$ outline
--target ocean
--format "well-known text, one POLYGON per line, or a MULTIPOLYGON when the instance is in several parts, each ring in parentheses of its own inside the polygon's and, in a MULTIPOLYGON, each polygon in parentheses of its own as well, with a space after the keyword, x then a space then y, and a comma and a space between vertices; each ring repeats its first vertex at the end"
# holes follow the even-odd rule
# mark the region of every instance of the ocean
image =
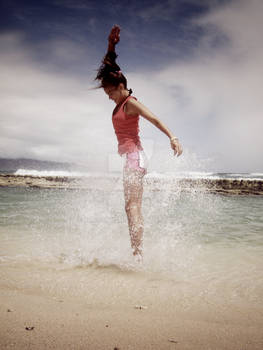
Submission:
MULTIPOLYGON (((243 195, 225 195, 206 193, 193 189, 190 193, 171 188, 161 181, 159 191, 144 191, 143 200, 144 232, 144 263, 138 266, 133 260, 131 251, 120 176, 119 186, 114 185, 111 190, 101 188, 82 190, 48 189, 0 187, 0 264, 17 266, 35 264, 42 266, 52 266, 57 269, 79 269, 97 271, 109 271, 113 269, 124 273, 136 272, 151 276, 156 275, 176 281, 186 281, 192 284, 196 293, 211 293, 215 296, 227 292, 228 298, 243 298, 262 308, 263 284, 263 196, 243 195)), ((188 173, 188 177, 263 179, 263 174, 241 174, 188 173)), ((19 170, 17 174, 47 175, 46 172, 19 170)), ((159 181, 164 175, 154 173, 148 176, 153 176, 159 181)), ((59 173, 55 171, 48 175, 66 176, 65 172, 59 173)))

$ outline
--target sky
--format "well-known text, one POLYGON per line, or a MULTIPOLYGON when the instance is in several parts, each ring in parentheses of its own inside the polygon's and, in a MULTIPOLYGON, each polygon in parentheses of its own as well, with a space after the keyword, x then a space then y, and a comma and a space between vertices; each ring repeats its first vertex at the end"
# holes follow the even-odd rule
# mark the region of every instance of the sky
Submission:
POLYGON ((140 134, 143 145, 150 161, 150 170, 158 172, 191 171, 236 172, 263 172, 263 129, 262 106, 263 102, 262 75, 263 49, 262 42, 263 24, 262 20, 263 4, 261 0, 199 0, 129 1, 49 0, 43 1, 1 0, 0 8, 0 158, 25 158, 69 162, 85 166, 91 171, 111 171, 118 167, 120 159, 117 153, 117 140, 113 129, 111 117, 114 104, 101 89, 95 89, 94 77, 107 48, 107 37, 112 26, 117 23, 121 28, 121 38, 117 47, 118 63, 128 80, 128 88, 133 88, 133 95, 146 106, 179 138, 184 150, 180 157, 174 157, 167 137, 144 118, 140 118, 140 134))

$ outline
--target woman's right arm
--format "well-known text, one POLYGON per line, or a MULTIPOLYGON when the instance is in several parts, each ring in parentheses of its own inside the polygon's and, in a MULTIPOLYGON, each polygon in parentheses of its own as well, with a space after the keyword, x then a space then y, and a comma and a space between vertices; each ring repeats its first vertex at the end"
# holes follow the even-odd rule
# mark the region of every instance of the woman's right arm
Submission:
POLYGON ((116 44, 119 42, 120 38, 120 28, 118 25, 114 25, 112 28, 108 37, 108 49, 103 61, 104 64, 107 65, 115 67, 116 70, 119 70, 120 68, 116 63, 117 53, 116 55, 115 48, 116 44))
POLYGON ((119 42, 120 38, 120 27, 118 25, 114 25, 112 28, 108 38, 108 52, 115 52, 115 45, 119 42))
POLYGON ((163 122, 152 113, 148 108, 138 101, 134 99, 129 99, 126 103, 126 109, 125 113, 132 116, 136 115, 140 115, 146 119, 154 125, 169 137, 171 145, 171 147, 174 151, 174 155, 180 156, 183 152, 181 144, 179 142, 178 138, 173 135, 172 133, 163 122))
POLYGON ((108 37, 108 50, 102 61, 102 63, 99 69, 96 77, 95 80, 101 80, 105 74, 106 71, 108 75, 111 72, 115 72, 120 71, 120 68, 116 62, 117 55, 115 51, 115 45, 119 42, 120 38, 120 27, 116 25, 114 26, 113 26, 108 37))

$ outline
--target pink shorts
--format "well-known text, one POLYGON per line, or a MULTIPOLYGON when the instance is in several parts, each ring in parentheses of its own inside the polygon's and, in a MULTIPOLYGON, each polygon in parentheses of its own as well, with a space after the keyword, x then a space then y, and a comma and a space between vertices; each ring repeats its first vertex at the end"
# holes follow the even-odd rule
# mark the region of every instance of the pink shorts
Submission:
POLYGON ((141 151, 137 151, 124 154, 125 158, 125 168, 127 168, 141 171, 146 173, 147 171, 147 159, 145 154, 144 151, 140 150, 141 151))

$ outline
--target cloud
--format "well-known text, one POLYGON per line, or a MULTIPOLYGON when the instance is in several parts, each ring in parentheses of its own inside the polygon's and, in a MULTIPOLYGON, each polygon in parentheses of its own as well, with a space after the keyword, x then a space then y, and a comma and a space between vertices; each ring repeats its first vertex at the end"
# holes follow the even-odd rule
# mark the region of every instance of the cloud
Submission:
POLYGON ((94 3, 92 3, 92 1, 78 0, 56 0, 52 1, 53 4, 60 7, 72 9, 77 10, 94 10, 96 7, 94 3))
MULTIPOLYGON (((211 7, 210 11, 197 18, 192 18, 192 25, 201 27, 204 34, 194 48, 192 55, 183 60, 178 59, 168 64, 159 64, 157 69, 152 69, 150 60, 147 71, 135 65, 131 57, 129 62, 123 62, 130 68, 127 75, 129 86, 133 88, 135 96, 159 117, 180 139, 185 149, 183 156, 173 159, 167 137, 143 118, 140 123, 141 133, 153 149, 152 170, 161 171, 194 170, 198 169, 220 171, 263 171, 262 151, 263 147, 262 129, 262 89, 261 85, 263 50, 261 44, 262 22, 260 16, 263 9, 263 4, 259 1, 253 0, 249 2, 243 1, 233 1, 221 7, 211 7)), ((116 153, 117 145, 111 122, 111 111, 114 107, 101 90, 90 90, 94 72, 93 51, 71 41, 54 39, 37 45, 38 53, 49 52, 48 56, 39 57, 36 53, 36 48, 26 45, 21 35, 15 33, 1 35, 0 76, 1 118, 0 123, 0 157, 28 157, 53 160, 74 161, 87 164, 94 170, 107 168, 108 157, 116 153), (79 66, 86 66, 88 74, 80 74, 79 66)), ((119 60, 122 67, 123 55, 119 60)))
MULTIPOLYGON (((233 2, 203 17, 199 22, 204 26, 213 26, 223 35, 229 39, 226 46, 211 52, 207 60, 204 56, 205 51, 200 46, 200 52, 201 69, 198 74, 201 82, 201 93, 207 91, 206 86, 212 87, 209 100, 215 106, 213 114, 215 119, 213 131, 215 143, 221 144, 219 148, 226 159, 226 164, 230 167, 232 162, 237 168, 263 170, 263 162, 260 151, 263 147, 263 141, 261 131, 263 126, 262 111, 262 89, 261 84, 263 52, 261 34, 263 30, 263 25, 260 14, 263 9, 263 2, 256 0, 248 2, 242 0, 233 2), (222 137, 223 142, 219 142, 222 137), (208 74, 205 74, 207 68, 208 74)), ((217 34, 212 32, 211 37, 217 34)), ((207 47, 204 41, 203 46, 207 47)), ((208 37, 208 42, 212 40, 208 37)))
MULTIPOLYGON (((24 45, 20 35, 14 34, 0 36, 0 43, 7 49, 0 57, 0 95, 3 102, 1 106, 1 119, 0 124, 1 136, 0 143, 1 157, 27 157, 43 159, 67 161, 80 160, 85 161, 89 154, 96 156, 97 152, 108 151, 112 146, 112 153, 115 149, 114 138, 108 114, 108 101, 101 98, 101 91, 90 90, 93 77, 89 76, 81 77, 54 71, 54 67, 49 70, 47 66, 33 60, 30 50, 24 45)), ((63 48, 63 43, 59 42, 57 46, 59 51, 63 51, 64 60, 72 60, 71 51, 65 59, 67 45, 63 48)))
POLYGON ((157 21, 178 22, 185 18, 185 16, 198 15, 196 14, 203 11, 201 10, 206 10, 208 8, 217 6, 220 1, 218 0, 176 0, 178 1, 170 0, 166 0, 162 2, 151 2, 150 6, 146 7, 145 6, 140 9, 137 9, 138 16, 142 18, 145 21, 150 21, 154 22, 157 21))
POLYGON ((149 7, 141 9, 138 14, 144 21, 155 21, 159 20, 168 21, 176 17, 176 11, 178 7, 178 4, 173 1, 169 0, 162 3, 156 3, 152 5, 149 7))
POLYGON ((263 30, 263 26, 260 14, 263 9, 263 3, 256 0, 249 2, 235 1, 205 15, 198 19, 198 24, 202 26, 206 34, 193 54, 187 61, 171 64, 164 69, 153 74, 152 83, 156 86, 162 84, 166 96, 165 101, 167 111, 179 116, 182 121, 178 125, 184 139, 201 154, 213 154, 218 163, 214 165, 221 169, 226 169, 234 171, 263 171, 263 162, 262 155, 263 143, 262 132, 263 128, 262 109, 262 71, 263 51, 261 43, 261 34, 263 30), (220 45, 214 45, 215 39, 221 37, 225 39, 220 45), (172 101, 173 96, 175 104, 171 105, 168 101, 172 101))
MULTIPOLYGON (((1 109, 0 134, 0 156, 13 158, 18 157, 25 157, 46 160, 67 161, 86 166, 91 170, 108 170, 108 162, 117 151, 117 144, 111 121, 111 111, 114 106, 102 90, 90 90, 94 85, 92 73, 83 77, 73 71, 57 70, 52 61, 75 63, 74 51, 82 55, 82 50, 70 42, 52 39, 48 46, 46 42, 38 46, 41 53, 47 50, 50 54, 48 63, 44 63, 43 59, 37 61, 34 49, 25 44, 23 37, 17 33, 11 33, 0 36, 0 45, 5 48, 0 57, 0 95, 3 102, 1 109)), ((144 143, 150 155, 155 148, 154 144, 158 137, 167 140, 164 147, 167 154, 166 158, 171 160, 172 150, 167 151, 168 141, 164 134, 160 137, 154 127, 142 119, 141 124, 145 138, 144 143)), ((149 94, 142 90, 142 95, 151 102, 155 95, 163 95, 162 85, 159 89, 150 88, 149 94)), ((131 81, 135 80, 135 86, 138 86, 138 94, 146 78, 130 73, 131 81)), ((90 66, 89 57, 85 57, 85 65, 90 66)), ((156 166, 159 172, 168 168, 156 166)), ((158 160, 158 152, 154 151, 158 160)))

